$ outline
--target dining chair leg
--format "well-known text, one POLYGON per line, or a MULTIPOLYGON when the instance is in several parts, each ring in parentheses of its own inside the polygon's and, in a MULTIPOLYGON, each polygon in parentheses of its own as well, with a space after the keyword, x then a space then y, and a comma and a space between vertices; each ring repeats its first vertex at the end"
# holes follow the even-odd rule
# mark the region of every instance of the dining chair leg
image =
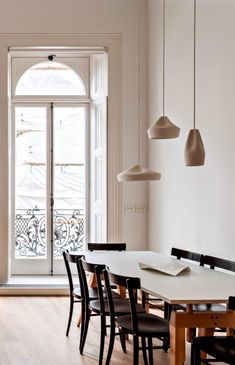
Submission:
POLYGON ((110 363, 111 358, 113 350, 114 343, 115 337, 115 322, 114 324, 111 320, 110 325, 110 329, 109 344, 107 356, 105 365, 109 365, 110 363))
POLYGON ((70 306, 69 315, 67 327, 66 334, 67 337, 69 335, 69 331, 70 329, 71 323, 73 312, 74 301, 72 296, 70 296, 70 306))
POLYGON ((191 346, 191 360, 190 364, 193 365, 200 365, 201 363, 201 352, 199 348, 197 348, 197 346, 193 343, 191 346))
POLYGON ((81 352, 82 344, 84 332, 84 328, 85 316, 85 305, 84 300, 81 300, 81 315, 80 332, 80 339, 79 350, 81 354, 81 352))
POLYGON ((119 329, 120 337, 120 341, 123 352, 126 353, 126 336, 122 329, 119 329))
POLYGON ((170 320, 170 318, 172 310, 172 305, 168 304, 170 303, 164 302, 164 318, 168 320, 170 320))
POLYGON ((153 365, 153 354, 152 341, 152 337, 148 337, 148 345, 149 361, 149 365, 153 365))
POLYGON ((133 365, 138 365, 139 359, 139 340, 138 336, 134 335, 133 338, 133 365))
POLYGON ((143 309, 145 309, 146 303, 147 294, 143 291, 141 289, 141 304, 143 309))
POLYGON ((163 347, 165 352, 167 353, 170 345, 170 340, 169 336, 168 336, 164 338, 163 341, 163 347))
POLYGON ((101 323, 100 340, 100 346, 99 361, 99 365, 102 365, 103 357, 104 348, 104 344, 106 333, 106 320, 104 315, 102 314, 100 315, 101 323))
POLYGON ((194 365, 194 353, 195 351, 194 346, 195 345, 191 344, 191 350, 190 361, 190 365, 194 365))
POLYGON ((148 365, 148 361, 146 349, 146 344, 145 340, 146 341, 145 337, 141 337, 142 346, 142 350, 144 362, 145 365, 148 365))
POLYGON ((86 340, 88 329, 90 317, 90 312, 89 310, 85 310, 84 317, 84 327, 81 340, 80 347, 80 354, 84 353, 83 352, 86 340))

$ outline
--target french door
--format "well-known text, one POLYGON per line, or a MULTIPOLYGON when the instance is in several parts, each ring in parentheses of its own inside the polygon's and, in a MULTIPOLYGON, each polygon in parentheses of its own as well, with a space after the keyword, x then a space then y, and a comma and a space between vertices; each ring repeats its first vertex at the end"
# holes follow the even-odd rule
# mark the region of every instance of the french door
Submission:
POLYGON ((87 164, 88 132, 87 122, 88 104, 74 105, 57 103, 40 103, 36 104, 18 103, 13 104, 12 122, 14 131, 12 138, 12 150, 14 163, 11 170, 13 186, 13 197, 11 206, 12 214, 12 243, 11 252, 12 274, 55 274, 64 273, 64 266, 62 258, 62 252, 67 249, 71 252, 75 252, 84 248, 87 225, 86 213, 87 195, 86 182, 88 174, 87 164))

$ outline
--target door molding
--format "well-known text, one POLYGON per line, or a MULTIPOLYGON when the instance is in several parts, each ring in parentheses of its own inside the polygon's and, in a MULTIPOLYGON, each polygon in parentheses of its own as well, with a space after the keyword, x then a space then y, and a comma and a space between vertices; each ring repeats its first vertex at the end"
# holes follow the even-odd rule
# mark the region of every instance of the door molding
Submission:
POLYGON ((108 241, 118 241, 122 240, 122 193, 121 184, 118 184, 116 176, 121 169, 122 155, 122 90, 122 66, 121 62, 122 58, 121 50, 122 46, 122 39, 121 34, 99 34, 71 33, 67 34, 55 33, 46 34, 44 33, 30 34, 20 33, 0 34, 0 62, 1 66, 0 79, 0 153, 1 157, 0 172, 0 276, 0 283, 6 283, 8 279, 10 271, 9 259, 10 255, 9 248, 10 226, 9 228, 10 200, 8 184, 9 182, 8 172, 9 168, 9 155, 8 130, 10 119, 9 107, 8 70, 8 50, 12 47, 100 47, 106 48, 108 52, 109 67, 108 70, 108 92, 109 96, 108 107, 108 170, 107 187, 108 185, 107 207, 108 225, 108 241))

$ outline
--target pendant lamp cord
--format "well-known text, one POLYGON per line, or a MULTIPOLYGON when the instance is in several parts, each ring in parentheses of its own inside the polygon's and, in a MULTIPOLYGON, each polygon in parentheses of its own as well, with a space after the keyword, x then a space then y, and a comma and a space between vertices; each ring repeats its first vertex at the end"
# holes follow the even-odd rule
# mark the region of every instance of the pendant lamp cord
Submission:
POLYGON ((194 81, 193 79, 194 85, 194 98, 193 115, 193 126, 195 130, 196 118, 196 0, 194 0, 194 62, 194 81))
POLYGON ((139 29, 139 48, 138 67, 139 80, 138 91, 138 164, 140 164, 140 116, 141 110, 140 106, 141 98, 140 92, 141 92, 140 88, 141 84, 141 46, 141 0, 139 0, 139 25, 138 23, 139 29))
POLYGON ((163 116, 165 116, 165 0, 163 0, 163 45, 162 43, 163 49, 162 48, 163 55, 163 116))

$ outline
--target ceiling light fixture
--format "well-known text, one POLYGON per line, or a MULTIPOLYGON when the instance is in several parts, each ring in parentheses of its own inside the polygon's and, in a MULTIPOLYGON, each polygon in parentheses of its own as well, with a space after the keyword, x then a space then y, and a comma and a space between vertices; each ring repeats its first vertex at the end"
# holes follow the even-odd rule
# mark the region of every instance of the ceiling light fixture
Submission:
POLYGON ((139 60, 138 69, 139 77, 138 100, 139 104, 138 115, 138 162, 137 164, 122 172, 117 175, 117 178, 119 182, 141 181, 160 180, 161 176, 161 174, 155 171, 141 166, 140 161, 140 114, 141 116, 140 110, 141 96, 140 94, 141 90, 140 86, 141 70, 141 0, 139 0, 139 60))
POLYGON ((176 138, 178 137, 180 132, 180 128, 173 124, 165 114, 165 0, 163 0, 163 28, 162 32, 163 36, 163 44, 162 42, 163 48, 162 52, 163 56, 163 114, 152 127, 149 128, 147 132, 148 134, 149 139, 169 139, 176 138))
POLYGON ((186 166, 203 166, 205 162, 205 151, 202 139, 199 130, 195 128, 196 120, 196 9, 196 0, 194 0, 194 104, 193 109, 194 107, 193 114, 193 129, 190 130, 186 143, 185 150, 185 162, 186 166))

